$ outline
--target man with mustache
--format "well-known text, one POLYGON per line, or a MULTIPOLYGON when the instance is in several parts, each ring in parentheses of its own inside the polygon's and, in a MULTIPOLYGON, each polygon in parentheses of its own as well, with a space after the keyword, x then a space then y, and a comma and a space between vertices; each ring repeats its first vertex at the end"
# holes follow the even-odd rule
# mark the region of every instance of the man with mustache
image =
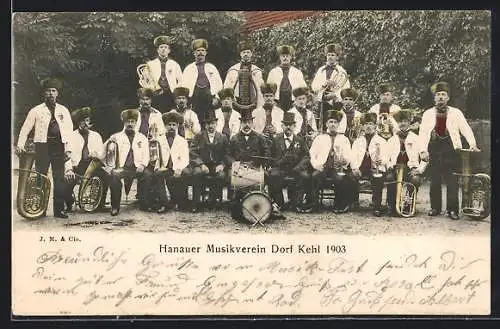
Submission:
MULTIPOLYGON (((105 144, 105 149, 108 149, 110 143, 114 143, 117 148, 115 168, 110 167, 110 163, 105 163, 105 169, 109 174, 109 182, 111 198, 111 215, 115 216, 119 215, 123 184, 120 180, 138 178, 138 185, 147 186, 151 185, 152 169, 148 166, 150 157, 149 150, 149 142, 145 135, 136 131, 137 122, 140 114, 138 110, 134 109, 121 111, 121 119, 124 125, 123 130, 112 135, 105 144)), ((146 189, 139 189, 139 202, 141 210, 147 210, 149 205, 149 201, 147 197, 146 189)), ((106 157, 111 156, 106 153, 106 157)))
POLYGON ((192 110, 189 98, 189 89, 184 87, 177 87, 174 92, 176 107, 168 112, 174 112, 178 114, 183 117, 183 121, 178 127, 178 134, 183 137, 189 142, 193 139, 194 135, 199 133, 201 130, 201 128, 198 115, 192 110))
POLYGON ((284 114, 283 110, 275 105, 275 94, 278 86, 274 83, 266 83, 259 86, 264 98, 264 105, 255 109, 252 114, 255 118, 254 122, 255 124, 255 131, 264 135, 265 138, 270 141, 277 134, 282 132, 281 122, 284 114))
POLYGON ((302 72, 292 64, 292 60, 295 55, 295 49, 291 46, 287 45, 283 45, 276 48, 280 59, 280 65, 272 69, 268 74, 267 83, 273 83, 277 85, 277 89, 275 92, 275 98, 278 102, 279 108, 286 112, 292 107, 293 99, 292 90, 301 87, 307 87, 304 77, 302 72))
POLYGON ((67 188, 64 177, 65 163, 66 159, 70 157, 69 141, 73 130, 73 124, 70 113, 66 107, 57 103, 57 98, 62 87, 62 83, 56 79, 47 79, 42 82, 42 87, 44 102, 36 106, 29 111, 20 131, 16 150, 19 154, 25 152, 25 145, 28 138, 28 134, 34 129, 35 159, 35 170, 43 175, 47 174, 50 165, 52 168, 52 177, 54 186, 53 207, 55 217, 60 218, 69 218, 64 209, 67 188))
POLYGON ((296 124, 294 124, 294 134, 299 135, 306 139, 306 142, 310 148, 313 138, 318 134, 316 120, 314 113, 306 107, 308 99, 308 88, 304 88, 300 87, 293 90, 293 94, 295 98, 294 105, 289 111, 295 114, 296 124))
POLYGON ((172 108, 174 103, 173 92, 177 86, 181 85, 182 75, 182 70, 179 64, 175 60, 169 57, 171 50, 170 46, 171 42, 170 37, 162 35, 155 38, 153 44, 157 51, 158 57, 147 62, 146 64, 150 72, 155 84, 153 100, 155 105, 160 111, 165 112, 172 108))
POLYGON ((342 111, 343 117, 339 124, 338 129, 338 133, 344 134, 349 139, 352 144, 359 135, 361 131, 360 128, 360 121, 362 114, 361 112, 357 110, 355 104, 359 94, 356 89, 351 88, 346 89, 342 89, 340 93, 342 101, 342 111))
POLYGON ((182 86, 188 88, 192 106, 199 118, 203 118, 205 113, 219 107, 219 101, 217 98, 217 94, 223 87, 223 83, 218 70, 213 64, 207 62, 206 58, 208 47, 208 42, 204 39, 197 39, 192 42, 192 48, 195 58, 195 62, 187 65, 183 72, 182 81, 182 86))
POLYGON ((378 125, 382 124, 381 120, 388 120, 389 132, 385 134, 381 132, 381 136, 388 140, 390 138, 398 132, 398 126, 397 121, 393 118, 394 114, 400 111, 402 109, 397 105, 393 103, 393 95, 394 87, 390 84, 384 83, 378 86, 377 86, 376 90, 379 95, 380 102, 372 106, 368 112, 372 113, 376 113, 378 118, 378 125))
MULTIPOLYGON (((72 193, 77 181, 76 175, 83 176, 92 160, 96 160, 103 161, 105 151, 103 141, 101 135, 97 132, 90 129, 92 127, 91 118, 92 109, 89 106, 72 111, 73 122, 79 126, 71 135, 69 141, 69 148, 71 152, 71 156, 70 160, 66 162, 66 166, 65 177, 68 183, 67 187, 66 208, 66 212, 72 212, 75 200, 72 193)), ((93 175, 98 176, 102 179, 103 183, 107 183, 107 173, 100 167, 94 170, 93 175)), ((103 198, 99 206, 102 210, 105 204, 105 198, 103 198)), ((104 190, 107 191, 107 184, 105 184, 104 190)))
POLYGON ((434 95, 435 106, 426 110, 422 116, 419 133, 424 159, 429 158, 429 165, 431 184, 430 191, 431 209, 427 215, 434 216, 441 214, 442 200, 442 176, 444 176, 446 187, 446 208, 448 216, 454 220, 459 219, 458 186, 458 177, 452 174, 458 171, 460 165, 458 150, 462 148, 461 134, 464 136, 471 150, 479 152, 473 132, 461 110, 448 105, 450 99, 448 82, 439 82, 431 85, 431 91, 434 95))
POLYGON ((239 112, 233 109, 234 99, 234 92, 232 88, 223 88, 218 94, 221 101, 221 108, 215 110, 215 114, 217 121, 216 131, 226 136, 229 141, 235 134, 237 134, 240 130, 240 118, 241 116, 239 112))

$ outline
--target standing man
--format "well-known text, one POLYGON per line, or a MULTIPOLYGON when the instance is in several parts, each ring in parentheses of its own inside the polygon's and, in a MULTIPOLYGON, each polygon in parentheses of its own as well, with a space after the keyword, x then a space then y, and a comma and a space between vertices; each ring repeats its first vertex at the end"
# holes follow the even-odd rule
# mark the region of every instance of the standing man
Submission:
POLYGON ((260 86, 260 88, 264 98, 264 102, 263 106, 255 109, 252 114, 254 117, 255 131, 263 135, 270 140, 274 135, 282 132, 282 127, 281 123, 283 119, 283 110, 276 106, 274 100, 277 87, 276 83, 266 83, 260 86))
MULTIPOLYGON (((153 170, 148 166, 150 157, 148 139, 142 133, 136 132, 136 127, 139 116, 139 111, 135 109, 123 110, 120 116, 124 125, 123 130, 112 135, 105 144, 106 149, 112 146, 108 145, 113 143, 116 150, 115 156, 116 158, 115 168, 110 168, 107 162, 105 170, 110 174, 109 181, 111 199, 111 215, 115 216, 119 214, 123 183, 120 181, 124 178, 132 179, 137 177, 139 186, 150 186, 153 170)), ((141 210, 147 210, 149 205, 146 190, 146 188, 142 188, 137 190, 141 210)), ((106 153, 106 157, 111 156, 106 153)))
POLYGON ((154 92, 154 98, 153 100, 156 108, 163 112, 167 111, 173 107, 174 101, 173 92, 176 87, 181 84, 182 76, 182 71, 180 65, 174 60, 168 57, 171 51, 170 46, 170 38, 167 36, 158 36, 153 41, 154 45, 157 50, 158 57, 155 59, 147 62, 146 66, 149 70, 152 80, 153 85, 145 85, 141 87, 151 88, 154 92))
POLYGON ((218 120, 213 112, 208 112, 203 121, 205 128, 202 132, 196 135, 190 148, 190 153, 191 163, 193 167, 193 182, 198 182, 193 187, 193 199, 195 203, 201 204, 201 192, 206 184, 204 181, 207 177, 211 177, 213 186, 210 186, 210 201, 213 205, 222 203, 222 194, 223 186, 227 184, 229 167, 229 142, 227 136, 216 131, 217 122, 218 120))
POLYGON ((458 212, 459 208, 458 199, 458 179, 453 173, 459 169, 460 162, 457 150, 462 149, 461 135, 464 136, 471 150, 478 151, 475 138, 472 130, 460 109, 447 105, 449 100, 449 85, 445 82, 439 82, 431 86, 431 90, 434 95, 435 106, 425 111, 422 117, 422 121, 420 125, 419 135, 422 141, 423 155, 423 159, 429 158, 431 186, 430 190, 431 208, 429 212, 429 216, 435 216, 441 213, 442 201, 441 187, 443 175, 446 183, 446 208, 448 216, 454 220, 459 219, 458 212))
POLYGON ((343 116, 341 121, 339 125, 338 132, 345 135, 349 139, 352 144, 355 139, 360 135, 361 131, 361 126, 360 122, 362 115, 362 113, 356 109, 355 103, 359 95, 357 91, 351 87, 347 89, 343 89, 340 94, 342 101, 342 110, 343 116))
POLYGON ((240 118, 241 116, 239 112, 233 109, 234 99, 234 93, 232 88, 223 88, 218 94, 221 101, 221 108, 215 110, 215 115, 217 119, 216 131, 220 133, 225 135, 229 140, 236 134, 240 131, 240 118))
POLYGON ((307 87, 303 74, 300 70, 291 64, 293 58, 295 54, 295 50, 292 46, 285 45, 277 47, 277 51, 280 58, 280 65, 275 67, 268 73, 267 84, 273 83, 278 86, 275 94, 275 98, 278 102, 279 108, 286 112, 292 107, 293 99, 292 90, 301 87, 307 87))
MULTIPOLYGON (((65 176, 68 183, 67 187, 66 202, 66 206, 67 212, 72 212, 73 205, 75 201, 72 193, 77 181, 75 174, 83 177, 93 159, 103 161, 105 151, 103 141, 101 135, 97 132, 90 129, 92 127, 91 118, 92 109, 89 107, 85 107, 71 112, 74 123, 78 126, 77 130, 74 130, 70 136, 68 147, 71 152, 71 160, 66 162, 66 167, 65 176)), ((101 167, 97 167, 92 175, 99 176, 103 182, 107 182, 107 174, 101 167)), ((105 198, 103 198, 99 207, 103 209, 105 202, 105 198)), ((103 190, 107 191, 107 185, 103 190)))
POLYGON ((178 134, 183 137, 189 142, 193 139, 193 137, 201 131, 201 128, 198 115, 193 111, 190 105, 189 96, 189 89, 184 87, 177 87, 174 92, 176 107, 168 112, 174 112, 178 114, 183 118, 183 122, 178 126, 178 134))
POLYGON ((205 113, 218 107, 219 102, 216 96, 219 91, 223 88, 223 83, 218 70, 213 64, 206 62, 206 58, 208 47, 208 42, 204 39, 197 39, 192 42, 192 49, 195 57, 195 61, 184 68, 182 79, 182 86, 188 88, 190 93, 192 107, 200 119, 200 117, 203 118, 205 113))
POLYGON ((49 166, 52 166, 52 175, 54 187, 53 207, 54 211, 54 216, 58 218, 69 218, 64 209, 66 185, 64 178, 65 163, 70 151, 68 144, 71 135, 73 131, 73 124, 70 113, 66 107, 57 103, 57 98, 62 87, 62 83, 56 79, 47 79, 42 82, 42 87, 44 102, 36 106, 29 111, 27 116, 20 131, 16 150, 20 153, 25 152, 25 144, 29 134, 34 127, 35 159, 35 170, 40 173, 46 175, 48 171, 49 166))
POLYGON ((393 101, 393 93, 394 89, 392 85, 387 83, 385 83, 378 86, 376 90, 379 95, 380 103, 373 105, 368 112, 377 114, 378 121, 377 124, 379 128, 379 134, 387 140, 392 136, 397 133, 398 129, 399 129, 396 121, 393 117, 395 113, 399 112, 402 109, 397 105, 392 103, 393 101))
POLYGON ((320 67, 316 73, 311 84, 312 91, 316 94, 319 101, 333 105, 334 102, 341 102, 341 97, 340 93, 342 89, 346 89, 351 87, 348 75, 345 69, 338 64, 338 60, 342 53, 342 47, 338 44, 332 43, 325 45, 324 50, 326 57, 326 64, 320 67))
POLYGON ((311 140, 310 146, 313 140, 317 133, 317 128, 316 119, 313 112, 306 107, 309 92, 307 88, 300 87, 293 90, 293 94, 295 98, 294 102, 295 106, 288 111, 295 114, 296 123, 294 126, 294 134, 300 135, 308 140, 311 140))
MULTIPOLYGON (((309 150, 303 137, 294 133, 295 125, 295 114, 290 111, 285 113, 282 122, 284 132, 279 134, 273 139, 271 147, 272 167, 269 171, 268 183, 270 194, 272 199, 277 205, 279 210, 283 208, 284 204, 283 190, 285 177, 292 177, 297 182, 304 166, 302 165, 309 156, 309 150)), ((302 200, 303 193, 297 194, 297 187, 302 191, 301 186, 288 186, 288 197, 290 204, 294 209, 299 209, 299 204, 295 201, 302 200)))
POLYGON ((238 46, 241 58, 240 63, 238 63, 229 68, 224 83, 224 88, 233 88, 235 95, 235 107, 237 111, 241 111, 244 107, 252 110, 263 104, 263 99, 259 87, 264 83, 262 71, 261 69, 252 63, 252 44, 248 41, 245 40, 240 42, 238 46))

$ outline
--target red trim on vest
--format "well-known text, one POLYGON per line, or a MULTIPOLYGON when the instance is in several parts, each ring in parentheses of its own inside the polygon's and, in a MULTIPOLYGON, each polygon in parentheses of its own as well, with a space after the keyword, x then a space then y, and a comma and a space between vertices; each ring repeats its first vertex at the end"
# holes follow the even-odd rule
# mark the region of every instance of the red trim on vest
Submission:
POLYGON ((446 112, 445 114, 436 113, 436 119, 435 130, 437 135, 441 136, 445 136, 446 134, 446 124, 447 116, 446 112))

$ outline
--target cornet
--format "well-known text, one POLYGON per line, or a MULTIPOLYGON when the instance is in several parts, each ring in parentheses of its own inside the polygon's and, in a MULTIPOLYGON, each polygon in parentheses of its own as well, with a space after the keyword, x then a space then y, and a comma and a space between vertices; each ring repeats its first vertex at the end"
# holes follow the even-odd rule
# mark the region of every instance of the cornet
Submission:
POLYGON ((386 140, 392 136, 392 133, 389 118, 389 114, 385 113, 381 113, 378 118, 377 129, 377 133, 386 140))
POLYGON ((378 178, 382 177, 383 173, 381 172, 380 167, 382 165, 377 165, 376 162, 381 159, 381 156, 380 143, 376 143, 375 145, 376 145, 375 159, 373 159, 373 162, 375 166, 375 173, 373 173, 373 177, 378 178))
POLYGON ((185 139, 190 140, 192 140, 193 139, 195 134, 193 130, 193 122, 190 120, 184 120, 184 135, 185 139))

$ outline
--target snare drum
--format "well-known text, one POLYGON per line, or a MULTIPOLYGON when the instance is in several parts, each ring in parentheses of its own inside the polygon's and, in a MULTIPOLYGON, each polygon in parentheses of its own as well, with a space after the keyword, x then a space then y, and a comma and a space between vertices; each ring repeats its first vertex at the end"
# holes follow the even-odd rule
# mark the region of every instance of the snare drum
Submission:
POLYGON ((239 161, 235 161, 232 165, 231 174, 231 185, 236 189, 240 189, 253 186, 264 186, 264 170, 262 167, 256 168, 247 163, 243 163, 239 161))
POLYGON ((271 217, 272 211, 273 209, 271 199, 263 192, 258 191, 254 191, 246 194, 241 200, 241 217, 254 225, 258 223, 262 224, 271 217))

